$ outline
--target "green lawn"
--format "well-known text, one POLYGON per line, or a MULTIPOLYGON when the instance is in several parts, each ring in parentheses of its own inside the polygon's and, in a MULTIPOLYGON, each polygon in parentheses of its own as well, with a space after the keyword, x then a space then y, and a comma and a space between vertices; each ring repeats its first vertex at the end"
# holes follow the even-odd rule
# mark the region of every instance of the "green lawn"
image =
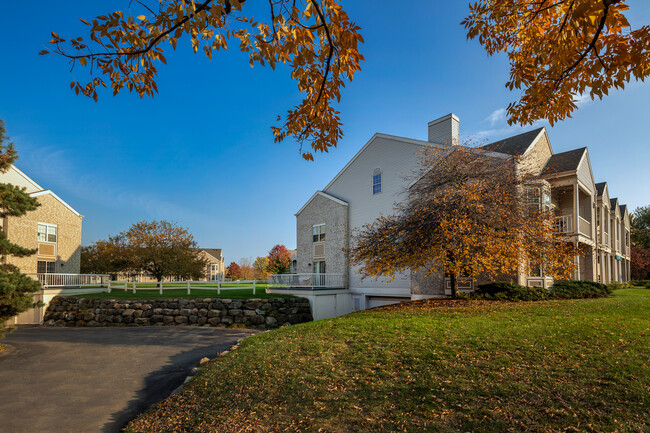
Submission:
POLYGON ((217 293, 216 285, 214 290, 198 289, 192 289, 189 296, 186 288, 172 289, 164 289, 162 295, 154 288, 156 284, 145 284, 137 284, 135 295, 130 288, 126 291, 122 288, 113 288, 111 293, 99 293, 76 295, 74 297, 81 298, 104 299, 129 299, 133 300, 156 299, 186 298, 191 299, 214 298, 240 299, 257 298, 264 298, 262 299, 288 297, 284 295, 276 295, 266 294, 265 290, 267 286, 266 284, 257 284, 255 295, 252 289, 232 289, 238 284, 222 284, 221 294, 217 293), (152 289, 142 290, 138 290, 138 288, 145 288, 148 287, 152 289))
POLYGON ((528 303, 500 303, 485 301, 424 301, 366 311, 342 317, 288 327, 249 338, 238 349, 211 362, 183 391, 161 402, 129 424, 127 432, 299 431, 328 432, 422 431, 461 432, 548 431, 650 432, 650 289, 618 290, 612 298, 528 303))

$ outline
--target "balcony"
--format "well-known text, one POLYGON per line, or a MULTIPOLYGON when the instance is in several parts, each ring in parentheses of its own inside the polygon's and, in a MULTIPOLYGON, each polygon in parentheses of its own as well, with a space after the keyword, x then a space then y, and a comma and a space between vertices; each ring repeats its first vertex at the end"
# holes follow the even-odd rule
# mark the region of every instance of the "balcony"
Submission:
POLYGON ((346 282, 343 274, 332 274, 328 273, 324 274, 314 273, 309 274, 279 274, 269 275, 268 282, 268 288, 287 288, 310 289, 342 289, 346 288, 346 282))
POLYGON ((573 215, 563 215, 556 217, 555 223, 555 232, 560 233, 569 234, 574 233, 573 226, 573 215))

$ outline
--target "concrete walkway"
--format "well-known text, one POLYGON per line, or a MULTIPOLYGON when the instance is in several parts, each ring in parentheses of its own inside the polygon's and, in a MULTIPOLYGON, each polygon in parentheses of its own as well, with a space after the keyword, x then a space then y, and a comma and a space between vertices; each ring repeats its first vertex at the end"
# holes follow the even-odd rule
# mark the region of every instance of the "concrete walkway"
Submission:
POLYGON ((216 353, 227 349, 240 339, 257 331, 188 327, 90 328, 47 328, 27 325, 8 335, 2 342, 8 348, 0 354, 0 433, 31 433, 118 432, 126 423, 152 404, 168 396, 185 378, 203 356, 214 357, 216 353))

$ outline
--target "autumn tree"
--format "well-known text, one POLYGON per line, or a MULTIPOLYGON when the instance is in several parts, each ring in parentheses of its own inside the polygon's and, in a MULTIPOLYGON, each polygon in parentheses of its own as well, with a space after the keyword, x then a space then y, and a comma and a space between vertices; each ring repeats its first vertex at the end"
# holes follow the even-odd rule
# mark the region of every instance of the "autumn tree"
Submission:
POLYGON ((551 125, 570 116, 577 107, 577 98, 582 95, 601 99, 613 89, 622 89, 632 79, 643 80, 650 75, 650 26, 646 25, 633 30, 624 15, 628 8, 625 0, 480 0, 470 5, 470 14, 462 23, 467 29, 469 39, 477 38, 490 56, 505 51, 510 63, 510 77, 505 86, 511 90, 522 90, 521 99, 508 105, 509 123, 529 124, 541 119, 548 119, 551 125))
POLYGON ((291 272, 291 265, 292 257, 290 251, 283 245, 278 244, 273 247, 270 251, 267 257, 268 261, 267 272, 270 274, 286 274, 291 272))
POLYGON ((337 143, 342 134, 340 118, 332 103, 339 101, 346 81, 351 81, 364 59, 359 52, 359 46, 363 41, 358 27, 349 17, 337 0, 268 0, 269 12, 262 20, 253 19, 250 3, 243 0, 209 0, 199 1, 173 0, 142 0, 129 3, 128 12, 118 11, 89 20, 79 19, 89 27, 87 36, 64 38, 53 32, 50 50, 43 50, 41 54, 56 53, 69 59, 72 67, 86 67, 90 75, 86 83, 74 80, 69 84, 72 90, 98 100, 98 88, 110 86, 114 95, 124 88, 141 96, 152 96, 158 92, 156 80, 159 65, 166 64, 166 50, 186 41, 194 52, 203 51, 210 60, 214 53, 227 48, 229 41, 236 40, 241 51, 249 53, 249 63, 275 68, 280 64, 287 65, 303 99, 299 105, 288 111, 281 125, 272 127, 276 143, 290 137, 297 139, 302 151, 303 143, 309 143, 313 151, 304 150, 302 156, 313 161, 312 151, 325 152, 337 143))
MULTIPOLYGON (((9 240, 3 226, 0 232, 0 254, 3 259, 0 265, 0 338, 4 337, 5 333, 12 328, 6 327, 5 322, 20 313, 26 311, 34 305, 33 293, 39 290, 41 286, 39 282, 22 273, 16 266, 8 263, 8 256, 23 257, 35 254, 36 250, 23 247, 9 240)), ((0 220, 7 222, 6 217, 19 217, 24 215, 28 212, 36 209, 40 204, 35 198, 26 193, 25 189, 11 184, 0 183, 0 220)), ((17 159, 17 152, 7 136, 4 121, 0 119, 0 173, 6 173, 17 159)))
POLYGON ((253 264, 254 274, 254 278, 257 280, 267 280, 268 270, 267 272, 269 261, 268 257, 263 257, 261 256, 256 258, 253 264))
POLYGON ((631 275, 632 279, 639 280, 650 280, 650 248, 645 248, 637 246, 631 246, 631 260, 630 265, 631 275))
POLYGON ((235 262, 231 262, 229 266, 226 269, 226 276, 232 279, 241 279, 242 277, 241 269, 239 265, 235 262))
POLYGON ((254 278, 254 272, 253 263, 251 258, 241 258, 239 264, 240 268, 241 278, 245 280, 250 280, 254 278))
POLYGON ((544 208, 541 200, 528 203, 527 196, 532 190, 534 197, 540 197, 546 187, 542 180, 517 170, 517 159, 487 155, 481 150, 463 146, 455 146, 451 149, 428 149, 422 152, 422 165, 414 174, 415 183, 406 192, 408 199, 396 204, 394 213, 377 219, 354 233, 350 255, 351 261, 359 266, 362 277, 394 277, 396 273, 407 271, 420 272, 426 276, 433 274, 447 274, 450 279, 453 297, 457 297, 459 278, 464 277, 473 279, 506 278, 510 279, 517 275, 522 263, 543 267, 545 275, 567 278, 574 269, 574 247, 554 233, 554 213, 544 208))
POLYGON ((93 251, 95 263, 88 261, 85 266, 93 266, 96 271, 103 273, 122 273, 130 275, 146 274, 151 276, 160 282, 166 277, 172 276, 186 279, 198 279, 204 276, 207 261, 200 257, 197 243, 187 228, 181 227, 176 224, 164 221, 141 221, 132 225, 130 229, 110 238, 106 241, 97 241, 87 251, 93 251))
POLYGON ((124 235, 118 235, 116 236, 109 236, 108 240, 99 240, 94 242, 90 245, 81 248, 81 274, 109 274, 113 275, 120 274, 125 274, 136 275, 140 272, 133 268, 131 261, 132 255, 129 251, 124 235))

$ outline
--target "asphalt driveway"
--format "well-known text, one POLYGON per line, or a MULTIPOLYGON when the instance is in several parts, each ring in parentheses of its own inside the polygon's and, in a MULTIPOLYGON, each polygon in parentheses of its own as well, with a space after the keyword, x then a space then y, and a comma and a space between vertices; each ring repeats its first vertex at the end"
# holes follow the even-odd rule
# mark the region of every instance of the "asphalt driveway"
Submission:
POLYGON ((118 432, 127 422, 152 404, 166 397, 183 382, 191 369, 205 356, 212 358, 219 352, 227 349, 240 339, 257 332, 248 330, 184 327, 92 328, 50 328, 30 326, 20 328, 1 341, 8 348, 0 354, 0 432, 33 433, 118 432))

